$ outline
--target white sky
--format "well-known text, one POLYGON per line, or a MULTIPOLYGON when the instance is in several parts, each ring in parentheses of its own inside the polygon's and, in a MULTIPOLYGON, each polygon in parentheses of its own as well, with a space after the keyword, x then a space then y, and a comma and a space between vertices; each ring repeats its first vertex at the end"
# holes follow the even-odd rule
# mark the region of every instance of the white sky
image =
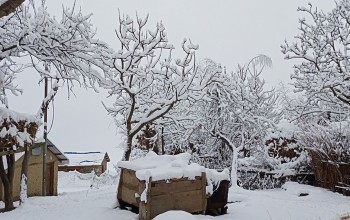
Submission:
MULTIPOLYGON (((167 31, 169 40, 175 47, 179 47, 184 37, 189 38, 195 43, 200 45, 198 57, 203 58, 210 58, 220 63, 229 70, 234 70, 238 64, 244 64, 251 58, 259 54, 265 54, 273 59, 273 68, 266 70, 264 77, 269 85, 277 86, 279 82, 290 83, 289 76, 293 71, 292 67, 293 63, 283 59, 283 55, 280 51, 280 46, 285 40, 292 41, 294 36, 298 33, 298 18, 305 15, 296 11, 298 6, 306 6, 309 1, 305 0, 178 0, 99 0, 77 0, 75 5, 80 6, 84 14, 93 13, 92 22, 97 29, 97 37, 110 44, 117 50, 118 45, 114 33, 117 23, 118 9, 123 13, 134 16, 136 12, 143 17, 149 12, 149 27, 153 28, 158 21, 162 21, 167 31)), ((106 112, 101 103, 101 100, 111 104, 112 100, 106 100, 106 92, 103 91, 99 94, 76 87, 76 97, 72 97, 68 100, 66 89, 60 89, 54 103, 54 122, 49 137, 57 147, 63 151, 85 150, 102 151, 108 151, 112 161, 116 158, 118 146, 122 145, 121 137, 116 135, 116 128, 111 117, 106 112)), ((43 97, 43 85, 38 85, 38 74, 29 70, 24 72, 17 82, 24 91, 24 95, 17 97, 10 97, 9 103, 11 108, 20 112, 31 113, 36 113, 43 97)), ((71 7, 73 0, 57 0, 53 1, 47 1, 48 11, 59 18, 62 12, 62 4, 71 7)), ((331 10, 335 5, 333 0, 310 0, 325 12, 331 10)), ((51 123, 53 112, 51 107, 49 117, 49 128, 51 123)))

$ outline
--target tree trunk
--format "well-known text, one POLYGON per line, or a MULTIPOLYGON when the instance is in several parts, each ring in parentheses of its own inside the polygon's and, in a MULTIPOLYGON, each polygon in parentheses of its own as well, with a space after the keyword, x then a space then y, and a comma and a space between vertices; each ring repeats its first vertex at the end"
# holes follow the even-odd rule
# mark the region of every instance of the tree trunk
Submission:
POLYGON ((7 169, 7 174, 4 168, 3 161, 3 156, 0 157, 0 176, 3 184, 4 190, 4 195, 5 211, 10 211, 14 209, 15 208, 13 202, 13 181, 15 166, 15 158, 14 154, 9 154, 11 155, 6 155, 7 169))
POLYGON ((16 8, 20 6, 24 1, 25 0, 8 0, 6 1, 2 4, 0 6, 0 18, 8 15, 16 10, 16 8))
POLYGON ((128 135, 127 140, 127 148, 124 155, 124 160, 129 161, 132 148, 132 141, 133 137, 130 135, 128 135))
POLYGON ((24 183, 27 187, 28 178, 27 180, 28 175, 29 157, 29 152, 28 148, 26 148, 23 161, 22 163, 21 176, 21 191, 20 196, 21 194, 20 201, 21 204, 25 202, 21 200, 27 198, 27 197, 28 196, 23 194, 27 194, 27 190, 23 191, 25 189, 22 189, 22 181, 24 181, 24 183))
POLYGON ((166 154, 165 153, 165 147, 164 132, 164 127, 162 127, 161 132, 161 141, 162 155, 166 154))
POLYGON ((24 154, 24 158, 22 163, 21 176, 23 173, 26 177, 28 173, 29 159, 29 151, 30 150, 26 149, 24 154))
POLYGON ((238 180, 237 172, 238 162, 238 152, 237 148, 233 147, 232 152, 232 164, 231 177, 232 187, 234 188, 238 187, 238 182, 237 184, 238 180))

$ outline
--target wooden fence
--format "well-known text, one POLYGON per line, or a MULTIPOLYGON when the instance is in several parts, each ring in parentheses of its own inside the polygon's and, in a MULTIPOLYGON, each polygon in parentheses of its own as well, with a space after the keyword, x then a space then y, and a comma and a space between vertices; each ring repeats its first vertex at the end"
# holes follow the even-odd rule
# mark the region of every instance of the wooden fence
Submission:
POLYGON ((343 195, 350 196, 350 163, 333 161, 319 154, 313 152, 311 154, 312 160, 312 164, 315 175, 316 184, 321 187, 329 189, 343 194, 343 195))

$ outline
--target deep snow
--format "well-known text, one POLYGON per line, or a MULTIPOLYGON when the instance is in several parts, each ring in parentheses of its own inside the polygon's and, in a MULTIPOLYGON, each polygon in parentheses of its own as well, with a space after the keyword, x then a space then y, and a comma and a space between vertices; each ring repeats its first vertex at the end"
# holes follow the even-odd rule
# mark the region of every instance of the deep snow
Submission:
MULTIPOLYGON (((215 217, 200 215, 194 215, 190 218, 188 213, 177 211, 173 211, 157 216, 156 220, 194 219, 205 220, 209 219, 224 220, 300 220, 335 220, 340 218, 340 216, 350 215, 350 197, 346 197, 320 188, 289 182, 284 185, 283 189, 256 191, 249 191, 238 188, 229 192, 228 214, 223 216, 215 217), (299 197, 299 193, 308 193, 308 196, 299 197)), ((11 212, 4 213, 0 213, 0 220, 37 220, 46 219, 55 220, 77 220, 81 219, 88 220, 102 219, 107 220, 117 220, 138 219, 137 214, 116 208, 116 181, 100 181, 99 184, 91 184, 97 180, 92 181, 93 176, 77 176, 74 172, 66 173, 59 173, 59 196, 53 197, 32 197, 28 199, 24 205, 11 212)), ((0 208, 4 204, 0 201, 0 208)))

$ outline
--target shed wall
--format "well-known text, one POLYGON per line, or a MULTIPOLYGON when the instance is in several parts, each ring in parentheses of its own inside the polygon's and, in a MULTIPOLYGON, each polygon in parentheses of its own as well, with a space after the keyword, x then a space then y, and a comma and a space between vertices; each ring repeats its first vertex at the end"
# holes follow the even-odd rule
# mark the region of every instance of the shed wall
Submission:
MULTIPOLYGON (((42 168, 43 170, 42 161, 42 154, 38 156, 34 156, 30 153, 29 159, 28 176, 28 196, 35 196, 42 195, 42 168)), ((51 179, 46 181, 50 181, 52 189, 47 189, 47 195, 57 195, 58 171, 58 159, 51 151, 47 151, 47 160, 48 168, 51 164, 53 167, 49 175, 51 179)), ((17 160, 15 164, 15 171, 13 183, 13 192, 14 200, 19 200, 20 191, 21 171, 22 163, 24 156, 23 156, 17 160)), ((3 201, 4 199, 4 191, 1 179, 0 180, 0 200, 3 201)))

